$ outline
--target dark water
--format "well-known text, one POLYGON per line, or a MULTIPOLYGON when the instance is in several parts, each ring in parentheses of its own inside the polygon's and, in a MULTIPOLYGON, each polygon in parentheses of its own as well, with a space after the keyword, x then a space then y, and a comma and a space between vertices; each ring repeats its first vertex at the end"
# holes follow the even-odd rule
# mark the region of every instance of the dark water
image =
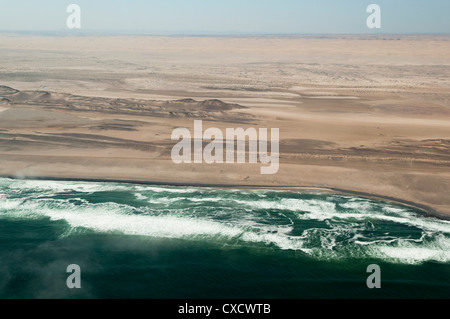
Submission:
POLYGON ((60 182, 0 179, 0 298, 317 298, 450 298, 450 222, 421 216, 421 212, 408 207, 356 197, 326 194, 308 194, 289 191, 251 190, 229 190, 176 187, 157 187, 111 183, 60 182), (81 289, 69 289, 66 285, 68 264, 78 264, 81 269, 81 289), (375 263, 381 267, 381 289, 368 289, 366 267, 375 263))

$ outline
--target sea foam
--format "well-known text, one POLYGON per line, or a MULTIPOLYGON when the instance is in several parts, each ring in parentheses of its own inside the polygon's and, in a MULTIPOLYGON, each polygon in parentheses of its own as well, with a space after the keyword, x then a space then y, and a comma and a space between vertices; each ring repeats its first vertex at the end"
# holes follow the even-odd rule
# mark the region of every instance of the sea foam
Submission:
POLYGON ((446 263, 450 261, 450 222, 433 218, 427 218, 406 207, 366 199, 335 195, 312 195, 293 192, 249 191, 244 192, 195 188, 178 188, 119 184, 71 182, 17 181, 0 179, 0 218, 15 219, 39 219, 46 218, 52 221, 65 221, 70 229, 60 236, 77 235, 83 229, 101 233, 120 233, 125 235, 161 238, 174 238, 193 241, 203 241, 218 245, 258 246, 262 248, 300 251, 314 258, 326 260, 376 258, 395 263, 419 263, 433 261, 446 263), (114 200, 117 194, 130 194, 136 202, 132 205, 114 200), (67 192, 70 196, 60 197, 67 192), (105 191, 113 192, 105 195, 105 191))

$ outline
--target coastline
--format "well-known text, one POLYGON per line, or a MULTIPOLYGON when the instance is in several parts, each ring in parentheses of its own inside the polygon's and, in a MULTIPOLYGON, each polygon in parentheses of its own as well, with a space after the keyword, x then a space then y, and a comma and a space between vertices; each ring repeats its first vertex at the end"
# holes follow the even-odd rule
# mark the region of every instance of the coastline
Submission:
POLYGON ((0 91, 0 175, 29 178, 138 183, 157 185, 319 190, 391 201, 419 208, 428 215, 450 219, 450 109, 447 101, 450 96, 449 40, 430 36, 415 38, 406 37, 398 41, 387 41, 382 37, 374 37, 370 42, 372 50, 367 50, 368 41, 358 37, 331 39, 236 38, 144 37, 136 41, 135 37, 112 38, 100 37, 78 38, 76 45, 71 39, 33 36, 12 38, 1 36, 0 47, 5 50, 5 62, 0 91), (191 133, 198 119, 203 121, 203 129, 216 128, 223 132, 230 128, 279 129, 279 169, 276 175, 260 175, 261 165, 246 163, 226 164, 174 163, 170 155, 176 142, 170 138, 175 128, 185 128, 191 133), (52 48, 45 55, 41 54, 42 47, 52 48))
POLYGON ((55 181, 87 182, 108 183, 120 183, 141 185, 154 186, 185 187, 213 188, 236 189, 258 189, 281 190, 300 190, 303 192, 321 192, 329 194, 336 194, 360 197, 370 199, 394 203, 413 208, 421 211, 425 217, 433 217, 445 220, 450 220, 450 215, 440 212, 429 206, 402 199, 389 196, 358 191, 348 190, 330 187, 310 186, 275 185, 255 185, 233 184, 189 183, 185 183, 153 181, 131 180, 111 179, 84 178, 66 177, 38 176, 20 177, 9 175, 0 175, 0 178, 4 178, 16 180, 55 181))

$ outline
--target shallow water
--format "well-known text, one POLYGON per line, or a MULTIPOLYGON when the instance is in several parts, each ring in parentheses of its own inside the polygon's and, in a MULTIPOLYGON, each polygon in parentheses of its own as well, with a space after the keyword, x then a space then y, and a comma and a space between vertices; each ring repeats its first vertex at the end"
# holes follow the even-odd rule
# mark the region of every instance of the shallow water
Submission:
POLYGON ((228 190, 205 188, 148 186, 118 183, 46 181, 32 181, 0 179, 0 297, 5 298, 311 298, 403 298, 450 297, 450 222, 423 216, 420 211, 396 204, 350 196, 266 190, 228 190), (68 289, 66 285, 66 266, 77 263, 82 269, 82 289, 68 289), (382 289, 368 289, 366 267, 377 263, 381 268, 382 289))

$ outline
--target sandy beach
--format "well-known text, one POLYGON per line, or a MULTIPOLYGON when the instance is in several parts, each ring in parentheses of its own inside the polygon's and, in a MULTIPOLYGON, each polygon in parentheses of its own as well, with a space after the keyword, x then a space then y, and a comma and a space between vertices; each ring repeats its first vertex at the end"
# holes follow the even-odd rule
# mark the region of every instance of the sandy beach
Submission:
POLYGON ((393 199, 417 205, 431 214, 450 219, 450 36, 393 35, 389 36, 245 37, 47 37, 1 34, 0 39, 2 62, 0 70, 0 175, 21 178, 37 177, 134 181, 190 185, 211 185, 321 188, 393 199), (171 158, 171 150, 176 143, 170 139, 175 127, 193 128, 194 120, 203 120, 203 127, 230 128, 280 128, 280 165, 277 175, 260 175, 260 164, 174 164, 171 158))

